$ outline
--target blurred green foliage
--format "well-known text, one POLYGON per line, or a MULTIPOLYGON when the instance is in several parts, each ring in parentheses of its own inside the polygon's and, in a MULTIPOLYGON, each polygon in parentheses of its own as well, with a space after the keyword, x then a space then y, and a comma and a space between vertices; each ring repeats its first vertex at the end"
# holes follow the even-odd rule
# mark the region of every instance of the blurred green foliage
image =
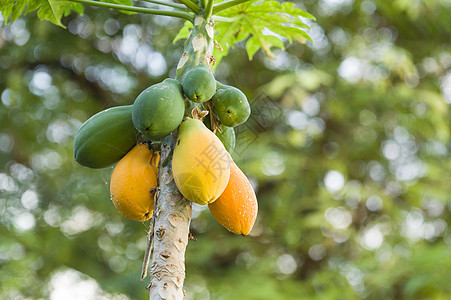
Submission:
MULTIPOLYGON (((308 0, 296 4, 318 18, 311 26, 312 43, 288 46, 286 52, 276 51, 273 61, 259 51, 249 64, 243 45, 238 45, 216 69, 216 79, 241 88, 251 101, 253 112, 248 122, 237 128, 238 145, 233 157, 255 185, 259 202, 259 215, 254 229, 248 237, 236 236, 223 229, 205 208, 195 205, 191 227, 197 241, 188 244, 185 288, 190 299, 449 299, 451 294, 451 234, 448 228, 451 217, 450 105, 451 101, 451 3, 447 1, 318 1, 308 0)), ((171 43, 183 23, 166 17, 128 16, 102 9, 85 8, 85 16, 71 15, 64 20, 67 30, 40 21, 32 14, 0 29, 0 299, 147 299, 146 282, 139 279, 148 225, 125 219, 115 210, 109 198, 108 185, 112 169, 92 170, 76 165, 72 156, 73 137, 78 127, 90 116, 107 107, 133 103, 135 97, 148 86, 176 73, 175 67, 182 51, 182 42, 171 43)))

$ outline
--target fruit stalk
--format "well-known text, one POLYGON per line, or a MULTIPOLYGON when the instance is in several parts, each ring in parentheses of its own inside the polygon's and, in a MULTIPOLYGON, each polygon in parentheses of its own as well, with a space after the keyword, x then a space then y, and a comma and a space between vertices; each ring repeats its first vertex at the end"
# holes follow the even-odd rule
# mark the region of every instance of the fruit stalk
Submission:
MULTIPOLYGON (((177 131, 162 139, 159 178, 159 194, 155 203, 154 218, 152 259, 150 269, 150 276, 149 295, 151 300, 162 299, 183 299, 184 294, 183 285, 185 277, 185 253, 189 237, 189 228, 192 212, 191 202, 184 198, 176 187, 172 172, 172 157, 177 137, 177 131)), ((201 63, 211 66, 213 59, 212 53, 214 44, 213 39, 214 32, 213 23, 199 15, 195 19, 193 30, 185 43, 184 52, 177 67, 177 80, 182 81, 184 76, 187 72, 201 63)), ((192 111, 187 109, 185 116, 192 111)))

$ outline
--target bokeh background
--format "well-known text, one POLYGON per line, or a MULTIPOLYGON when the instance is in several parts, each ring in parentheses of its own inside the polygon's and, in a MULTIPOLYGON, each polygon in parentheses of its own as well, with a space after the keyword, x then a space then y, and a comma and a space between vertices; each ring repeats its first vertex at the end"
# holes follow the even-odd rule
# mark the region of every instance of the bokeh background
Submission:
MULTIPOLYGON (((187 245, 185 299, 450 299, 451 295, 451 164, 450 154, 451 56, 451 0, 413 0, 308 0, 295 3, 318 18, 315 22, 307 20, 314 43, 286 45, 286 52, 276 51, 275 60, 268 59, 260 52, 249 63, 243 45, 237 45, 215 70, 217 79, 242 89, 251 101, 253 113, 248 123, 237 128, 238 146, 233 156, 255 186, 259 202, 259 216, 249 237, 233 235, 219 225, 205 208, 195 204, 191 229, 197 240, 187 245)), ((133 103, 136 96, 148 86, 173 75, 184 42, 171 43, 182 23, 167 17, 127 15, 105 9, 86 8, 84 16, 71 15, 64 19, 67 30, 39 20, 32 13, 10 25, 0 26, 0 299, 147 299, 146 282, 139 279, 148 225, 126 219, 115 210, 109 198, 109 179, 113 168, 93 170, 75 164, 72 153, 73 136, 78 128, 89 116, 108 107, 133 103)))

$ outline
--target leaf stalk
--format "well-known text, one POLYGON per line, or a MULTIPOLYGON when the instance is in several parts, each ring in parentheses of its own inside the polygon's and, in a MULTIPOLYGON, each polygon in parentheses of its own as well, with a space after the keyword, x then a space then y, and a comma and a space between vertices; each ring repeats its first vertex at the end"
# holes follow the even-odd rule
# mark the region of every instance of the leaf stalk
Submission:
POLYGON ((183 10, 187 8, 184 5, 167 1, 151 0, 141 0, 145 2, 146 2, 160 5, 165 6, 171 7, 183 10))
POLYGON ((207 1, 206 4, 204 11, 204 16, 207 21, 209 20, 213 12, 213 6, 214 0, 205 0, 207 1))
POLYGON ((200 11, 201 10, 199 6, 195 3, 190 0, 178 0, 182 3, 187 7, 192 10, 195 14, 198 14, 200 11))
POLYGON ((131 6, 115 4, 89 0, 68 0, 74 2, 95 6, 108 8, 120 10, 140 13, 144 13, 156 15, 160 15, 174 17, 185 19, 193 23, 194 16, 190 13, 181 11, 169 11, 158 9, 152 9, 148 8, 131 6))
POLYGON ((214 15, 222 11, 237 5, 247 2, 252 1, 250 0, 225 0, 227 1, 223 1, 215 5, 213 5, 213 13, 214 15))

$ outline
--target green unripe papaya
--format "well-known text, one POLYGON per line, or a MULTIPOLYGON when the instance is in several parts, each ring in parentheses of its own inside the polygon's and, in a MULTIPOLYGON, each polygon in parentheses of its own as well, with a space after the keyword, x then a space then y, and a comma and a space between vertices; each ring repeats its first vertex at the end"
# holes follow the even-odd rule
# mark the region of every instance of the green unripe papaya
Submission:
POLYGON ((158 140, 174 131, 182 122, 185 110, 185 104, 183 98, 182 86, 178 80, 168 78, 161 82, 151 86, 144 90, 136 99, 133 105, 132 120, 134 125, 144 136, 150 140, 158 140))
MULTIPOLYGON (((226 126, 222 124, 219 124, 219 129, 216 130, 215 135, 220 139, 224 146, 226 150, 230 153, 232 153, 235 147, 236 139, 235 130, 231 127, 226 126)), ((211 130, 213 131, 212 128, 211 123, 210 116, 207 116, 203 121, 206 127, 211 130)))
POLYGON ((216 81, 213 75, 206 64, 202 63, 197 66, 189 71, 186 75, 183 80, 183 90, 188 99, 195 102, 201 103, 210 100, 216 92, 216 81))
POLYGON ((231 87, 231 86, 224 84, 218 81, 216 81, 216 90, 223 89, 231 87))
POLYGON ((220 130, 216 130, 215 134, 221 141, 226 149, 229 153, 232 153, 235 147, 236 139, 235 132, 233 128, 220 124, 219 127, 220 130))
POLYGON ((132 105, 109 108, 94 115, 82 124, 75 136, 74 143, 74 156, 76 161, 81 165, 92 168, 103 168, 111 165, 118 161, 137 143, 139 135, 132 122, 132 105))
POLYGON ((234 127, 243 123, 247 120, 250 115, 250 106, 244 93, 238 89, 234 87, 229 87, 218 90, 213 97, 213 109, 217 116, 219 120, 222 124, 230 127, 234 127))

